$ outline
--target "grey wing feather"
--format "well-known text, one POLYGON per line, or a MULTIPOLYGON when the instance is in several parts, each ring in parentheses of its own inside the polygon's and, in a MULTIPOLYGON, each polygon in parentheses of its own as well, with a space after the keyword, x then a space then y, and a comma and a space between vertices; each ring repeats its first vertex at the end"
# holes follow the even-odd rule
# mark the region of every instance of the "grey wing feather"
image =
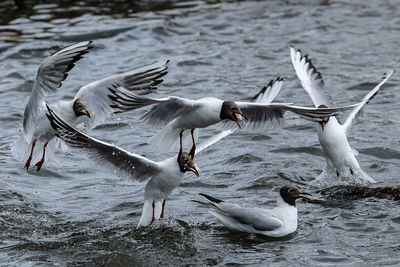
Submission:
POLYGON ((297 114, 306 119, 312 121, 322 121, 324 117, 337 115, 340 112, 351 109, 358 105, 358 102, 357 104, 340 107, 324 108, 315 108, 295 106, 282 103, 275 103, 265 104, 259 103, 241 102, 237 102, 237 103, 246 116, 249 117, 250 123, 257 123, 262 126, 271 121, 280 120, 283 116, 286 111, 290 111, 297 114))
POLYGON ((278 76, 275 80, 271 80, 266 87, 265 85, 256 96, 255 95, 251 101, 251 102, 258 103, 271 103, 276 97, 280 91, 282 87, 283 83, 283 78, 278 76))
POLYGON ((74 67, 76 62, 82 58, 84 54, 88 53, 92 46, 90 46, 91 41, 87 41, 74 44, 63 48, 57 51, 50 56, 43 60, 39 67, 29 101, 25 109, 24 114, 23 127, 25 140, 29 143, 31 142, 36 127, 37 117, 41 108, 45 108, 44 103, 45 97, 50 93, 56 91, 56 89, 62 86, 62 82, 66 79, 70 70, 74 67))
POLYGON ((361 104, 355 107, 347 117, 346 120, 343 125, 346 132, 347 134, 353 122, 357 117, 360 113, 365 105, 369 103, 375 96, 378 92, 383 84, 387 82, 387 80, 391 77, 394 72, 393 70, 388 70, 390 71, 385 72, 380 83, 373 88, 362 100, 361 104))
POLYGON ((237 205, 225 202, 222 202, 218 204, 214 204, 216 211, 221 212, 221 213, 234 219, 238 222, 242 224, 250 226, 254 229, 258 231, 272 231, 277 229, 283 226, 282 222, 277 218, 271 214, 268 214, 268 210, 264 210, 253 208, 244 208, 237 205))
POLYGON ((148 94, 156 90, 156 86, 162 82, 162 77, 167 74, 167 65, 168 61, 161 61, 163 62, 158 62, 126 72, 110 76, 106 78, 91 83, 81 88, 76 95, 74 99, 83 98, 88 102, 88 106, 89 112, 93 114, 92 118, 84 118, 85 124, 88 129, 90 129, 104 122, 106 118, 121 110, 113 106, 113 103, 121 100, 120 96, 125 92, 132 91, 139 95, 148 94))
POLYGON ((48 112, 47 116, 58 137, 68 144, 73 147, 83 148, 93 160, 101 164, 105 164, 116 168, 118 172, 122 172, 128 174, 133 180, 143 181, 155 175, 161 171, 159 164, 139 155, 127 151, 118 147, 96 139, 78 131, 64 121, 47 105, 48 112))
POLYGON ((153 105, 150 110, 145 113, 142 117, 143 121, 152 126, 164 125, 168 123, 172 120, 179 116, 191 111, 198 107, 196 101, 191 100, 174 96, 163 98, 158 99, 142 96, 125 91, 118 90, 113 92, 114 96, 110 96, 113 101, 111 107, 117 110, 116 113, 124 112, 135 109, 151 105, 153 105))
POLYGON ((324 82, 321 73, 317 71, 317 70, 310 60, 307 55, 303 56, 301 51, 296 49, 291 46, 290 51, 291 60, 297 76, 301 82, 302 86, 311 98, 315 106, 325 105, 329 107, 331 104, 329 98, 325 96, 322 92, 324 87, 324 82))

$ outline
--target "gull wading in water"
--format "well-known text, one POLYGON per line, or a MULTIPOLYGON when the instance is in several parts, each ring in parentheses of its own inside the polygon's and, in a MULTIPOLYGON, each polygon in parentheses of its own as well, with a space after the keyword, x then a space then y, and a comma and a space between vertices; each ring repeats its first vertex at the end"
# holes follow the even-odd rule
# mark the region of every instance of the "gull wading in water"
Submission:
POLYGON ((152 137, 149 143, 169 149, 173 148, 178 142, 180 133, 184 130, 191 129, 192 140, 194 140, 194 129, 199 128, 204 128, 222 121, 227 120, 235 122, 239 128, 243 119, 248 119, 250 125, 254 127, 264 127, 268 122, 281 119, 286 111, 291 111, 309 120, 322 122, 324 118, 335 115, 339 112, 349 109, 355 106, 337 107, 326 109, 302 107, 294 106, 283 103, 273 103, 267 104, 263 103, 241 102, 226 101, 212 97, 208 97, 195 100, 172 96, 158 99, 147 97, 125 92, 111 91, 110 98, 113 102, 112 108, 118 110, 117 113, 124 112, 146 106, 152 105, 152 108, 142 116, 142 120, 152 126, 166 125, 159 133, 152 137))
MULTIPOLYGON (((380 83, 371 90, 363 99, 360 105, 353 108, 343 124, 340 124, 335 117, 328 117, 323 121, 319 123, 318 132, 318 136, 321 146, 326 158, 327 168, 316 180, 321 181, 334 178, 334 182, 344 184, 358 184, 373 183, 376 181, 362 171, 355 157, 355 151, 351 149, 347 139, 347 134, 353 122, 363 108, 378 92, 381 87, 390 77, 393 73, 392 70, 385 73, 380 83)), ((291 61, 302 86, 310 96, 313 102, 316 107, 325 108, 329 106, 329 101, 321 91, 324 87, 324 82, 321 75, 317 70, 307 55, 303 56, 300 50, 291 47, 290 50, 291 61)))
POLYGON ((145 187, 144 202, 142 214, 137 227, 150 225, 153 221, 164 217, 164 210, 166 199, 172 192, 175 188, 179 186, 184 177, 186 172, 190 171, 199 176, 199 170, 194 161, 194 156, 231 133, 231 130, 224 131, 208 139, 198 146, 197 151, 194 146, 189 152, 183 152, 181 146, 177 156, 172 157, 160 162, 156 162, 134 153, 129 152, 121 148, 96 139, 76 130, 61 118, 47 105, 48 111, 47 116, 58 137, 68 144, 73 147, 83 148, 88 154, 91 159, 103 166, 108 166, 128 176, 133 180, 142 181, 149 180, 145 187))
POLYGON ((260 234, 271 237, 283 237, 296 231, 297 227, 297 214, 296 199, 301 198, 309 200, 311 199, 306 196, 311 194, 299 191, 301 190, 293 185, 285 185, 280 190, 277 200, 277 206, 272 209, 252 208, 242 207, 235 204, 226 202, 202 193, 199 194, 207 199, 211 202, 207 203, 197 202, 209 207, 209 212, 228 228, 235 230, 249 233, 260 234))
MULTIPOLYGON (((32 160, 40 156, 40 151, 35 152, 35 148, 39 143, 43 145, 42 158, 35 164, 38 172, 45 161, 46 149, 48 144, 54 137, 54 132, 45 116, 46 109, 45 104, 45 99, 48 94, 56 92, 57 88, 61 87, 62 83, 67 77, 69 72, 75 65, 78 60, 92 48, 91 41, 87 41, 74 44, 63 48, 54 53, 42 61, 39 67, 29 101, 25 109, 23 123, 23 135, 15 141, 12 147, 12 152, 15 157, 25 161, 25 168, 29 168, 32 160)), ((93 82, 80 88, 73 99, 67 101, 61 100, 53 104, 53 108, 59 113, 62 114, 64 119, 70 123, 76 125, 81 130, 90 130, 101 123, 115 111, 111 106, 111 101, 108 96, 109 90, 115 89, 120 92, 127 91, 134 91, 140 94, 146 94, 151 92, 156 89, 156 85, 163 81, 159 79, 167 73, 167 61, 152 64, 108 77, 104 79, 93 82)), ((57 144, 55 142, 49 144, 53 151, 57 144)))

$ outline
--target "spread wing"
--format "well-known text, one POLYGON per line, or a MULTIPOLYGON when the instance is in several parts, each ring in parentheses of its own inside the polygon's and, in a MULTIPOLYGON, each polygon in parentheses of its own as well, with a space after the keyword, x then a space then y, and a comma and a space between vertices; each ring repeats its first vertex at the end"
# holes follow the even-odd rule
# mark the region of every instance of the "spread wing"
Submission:
POLYGON ((276 217, 270 211, 261 209, 253 208, 244 208, 234 204, 228 203, 205 194, 199 194, 205 197, 211 202, 212 206, 210 207, 212 211, 215 211, 217 215, 220 214, 229 217, 233 219, 239 224, 245 225, 251 227, 257 231, 272 231, 277 229, 283 226, 282 222, 276 217))
POLYGON ((260 92, 256 94, 253 98, 251 102, 260 103, 271 103, 276 97, 280 91, 282 87, 283 83, 283 78, 278 76, 275 80, 271 80, 268 85, 263 87, 260 91, 260 92))
POLYGON ((150 125, 155 126, 164 125, 168 123, 175 118, 181 115, 191 111, 195 110, 198 106, 197 102, 192 100, 187 99, 173 96, 158 99, 141 96, 124 91, 118 91, 113 93, 110 98, 113 102, 111 108, 115 109, 117 113, 125 112, 131 110, 151 105, 153 105, 151 109, 142 116, 142 120, 150 125))
POLYGON ((322 121, 324 117, 337 115, 339 112, 354 108, 357 104, 342 107, 326 108, 321 108, 303 107, 290 105, 282 103, 274 103, 266 104, 262 103, 240 102, 236 102, 239 107, 244 114, 248 117, 249 121, 250 127, 256 128, 260 128, 264 127, 273 121, 278 121, 283 118, 283 114, 287 111, 290 111, 295 113, 310 121, 322 121))
POLYGON ((84 118, 86 127, 90 129, 102 123, 113 113, 117 111, 117 109, 112 108, 113 101, 117 101, 120 100, 118 92, 131 91, 139 95, 148 94, 157 89, 156 86, 162 82, 162 77, 167 74, 167 65, 168 61, 161 61, 142 67, 108 77, 104 79, 93 82, 81 88, 76 95, 74 99, 83 98, 88 102, 88 111, 92 114, 92 118, 84 118))
POLYGON ((302 86, 311 98, 315 106, 325 105, 329 107, 331 104, 329 100, 322 92, 324 86, 324 82, 321 73, 317 71, 317 70, 310 60, 307 55, 303 56, 301 51, 296 49, 291 46, 290 51, 291 60, 297 76, 301 82, 302 86))
POLYGON ((383 84, 387 82, 387 81, 395 71, 391 70, 383 74, 383 76, 381 82, 372 89, 362 100, 361 104, 355 107, 351 112, 346 119, 346 120, 343 125, 343 126, 347 134, 353 122, 357 117, 360 113, 366 104, 368 104, 370 100, 372 100, 378 92, 383 84))
POLYGON ((31 142, 37 123, 37 117, 41 108, 44 108, 44 104, 45 98, 48 94, 56 91, 56 89, 62 86, 62 82, 66 79, 70 70, 74 67, 76 62, 80 60, 92 47, 90 45, 92 41, 87 41, 74 44, 63 48, 57 51, 42 61, 38 69, 38 70, 29 101, 25 109, 23 123, 24 138, 29 143, 31 142))
POLYGON ((46 104, 48 112, 47 116, 58 137, 68 144, 73 147, 83 148, 88 153, 90 158, 103 166, 105 165, 113 168, 120 172, 127 173, 133 180, 143 181, 155 175, 161 171, 161 168, 159 164, 139 155, 132 153, 113 145, 100 141, 76 130, 62 119, 46 104))

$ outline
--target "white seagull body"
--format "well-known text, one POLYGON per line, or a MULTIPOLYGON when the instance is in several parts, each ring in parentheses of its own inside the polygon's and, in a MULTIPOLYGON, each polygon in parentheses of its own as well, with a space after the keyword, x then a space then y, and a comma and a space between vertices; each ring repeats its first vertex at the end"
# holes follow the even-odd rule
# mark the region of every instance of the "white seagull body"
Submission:
MULTIPOLYGON (((58 137, 73 147, 84 148, 90 158, 103 166, 105 165, 117 170, 117 172, 124 174, 137 181, 142 181, 149 180, 145 188, 145 194, 142 214, 137 227, 150 225, 153 221, 163 217, 165 201, 175 188, 179 186, 185 175, 186 171, 193 171, 198 177, 198 169, 193 160, 194 155, 191 157, 190 153, 180 151, 177 157, 172 157, 160 162, 156 162, 134 153, 129 152, 121 148, 96 139, 76 130, 62 119, 48 106, 49 115, 47 115, 58 137), (181 157, 182 161, 178 161, 181 157)), ((196 153, 197 154, 231 133, 230 131, 225 131, 208 139, 203 143, 198 146, 196 153)))
MULTIPOLYGON (((347 138, 347 134, 353 122, 363 108, 378 92, 381 87, 390 77, 394 71, 388 71, 383 77, 380 83, 371 90, 362 100, 362 104, 355 107, 353 109, 342 126, 335 117, 330 117, 328 121, 318 124, 318 138, 326 158, 327 165, 327 169, 316 179, 320 182, 328 182, 333 181, 337 184, 360 184, 375 183, 375 180, 362 171, 356 158, 354 152, 350 146, 347 138)), ((302 86, 310 96, 313 102, 316 107, 328 107, 330 103, 328 99, 323 95, 321 91, 324 87, 324 83, 321 75, 316 69, 307 56, 302 56, 301 51, 291 47, 290 52, 291 60, 297 75, 301 82, 302 86)))
POLYGON ((118 110, 117 112, 124 112, 146 106, 153 105, 151 109, 142 116, 142 120, 152 126, 165 126, 158 134, 152 137, 149 143, 169 149, 173 148, 178 142, 179 133, 183 130, 189 129, 204 128, 222 121, 226 119, 233 121, 240 127, 239 121, 244 117, 249 119, 249 124, 258 127, 264 127, 270 121, 281 119, 286 111, 291 111, 309 120, 316 121, 322 121, 323 117, 335 115, 339 112, 354 107, 355 105, 344 107, 323 109, 294 106, 282 103, 274 103, 270 104, 262 103, 224 101, 213 97, 209 97, 193 100, 173 96, 159 99, 151 98, 130 93, 124 93, 114 92, 115 101, 112 107, 118 110))
POLYGON ((281 188, 280 193, 277 198, 277 206, 272 209, 268 209, 241 207, 241 206, 223 201, 204 194, 199 194, 205 197, 211 202, 208 205, 209 209, 209 213, 215 217, 223 224, 227 227, 234 230, 249 233, 259 234, 271 237, 282 237, 297 231, 297 208, 295 202, 297 198, 301 198, 310 199, 304 195, 311 195, 308 193, 303 193, 296 187, 292 185, 287 185, 281 188))
MULTIPOLYGON (((45 99, 48 94, 54 92, 62 85, 62 81, 68 76, 68 72, 72 69, 77 61, 81 59, 83 55, 89 52, 91 42, 82 42, 65 47, 49 56, 40 64, 30 98, 24 112, 23 131, 23 136, 16 140, 13 145, 12 152, 15 157, 25 160, 28 158, 25 167, 28 168, 32 159, 37 159, 42 149, 34 150, 35 145, 43 144, 43 155, 41 161, 36 164, 39 170, 44 161, 47 143, 54 138, 54 131, 50 125, 45 115, 46 111, 45 99)), ((53 108, 60 114, 63 114, 64 119, 71 124, 76 125, 82 130, 90 130, 101 123, 115 111, 110 106, 113 101, 109 98, 110 90, 127 91, 135 91, 141 94, 146 94, 151 92, 157 88, 155 86, 161 82, 160 78, 167 73, 166 62, 159 62, 123 73, 110 76, 104 79, 93 82, 80 88, 73 100, 66 101, 61 100, 53 104, 53 108)), ((54 150, 57 143, 50 143, 51 147, 50 150, 54 150)))

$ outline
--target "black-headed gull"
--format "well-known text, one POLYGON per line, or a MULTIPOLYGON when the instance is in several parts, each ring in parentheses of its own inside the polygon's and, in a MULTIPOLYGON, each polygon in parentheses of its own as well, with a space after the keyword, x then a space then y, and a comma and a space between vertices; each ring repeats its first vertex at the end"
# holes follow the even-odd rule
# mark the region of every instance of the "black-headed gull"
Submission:
MULTIPOLYGON (((87 41, 74 44, 63 48, 43 60, 39 67, 29 101, 25 109, 23 123, 23 135, 13 145, 12 152, 16 157, 26 161, 25 166, 28 170, 32 159, 40 156, 40 152, 35 153, 34 158, 34 149, 37 143, 43 144, 43 150, 41 159, 35 165, 39 171, 45 160, 46 149, 50 140, 54 139, 54 132, 50 126, 45 114, 45 99, 47 95, 54 92, 62 85, 62 81, 66 79, 68 73, 79 59, 91 49, 91 41, 87 41)), ((101 123, 115 111, 110 107, 111 101, 108 97, 109 89, 117 88, 121 91, 134 91, 140 94, 146 94, 157 88, 155 86, 163 80, 159 79, 167 73, 166 62, 159 62, 123 73, 111 76, 104 79, 93 82, 85 86, 81 87, 73 99, 68 101, 60 100, 52 106, 56 111, 63 115, 63 118, 74 125, 79 123, 79 128, 88 130, 101 123), (123 86, 122 90, 119 86, 123 86)))
MULTIPOLYGON (((337 182, 347 184, 356 184, 373 183, 376 181, 362 171, 348 142, 347 138, 347 134, 353 122, 359 113, 363 108, 378 92, 381 87, 390 77, 393 73, 392 70, 385 73, 380 83, 371 90, 363 99, 360 105, 354 107, 342 125, 337 120, 335 117, 330 117, 319 123, 318 132, 318 137, 323 151, 326 157, 327 169, 316 180, 322 180, 333 175, 338 177, 337 182)), ((321 91, 324 86, 324 82, 320 73, 311 62, 307 55, 303 56, 300 50, 291 47, 290 52, 291 60, 297 75, 301 82, 302 86, 310 96, 315 106, 324 108, 329 106, 329 100, 321 91)))
MULTIPOLYGON (((269 104, 261 103, 224 101, 213 97, 209 97, 193 100, 172 96, 158 99, 127 93, 112 92, 110 96, 114 103, 112 107, 120 112, 124 112, 146 106, 153 105, 151 109, 143 115, 142 119, 151 126, 166 125, 159 133, 152 137, 149 143, 166 148, 172 148, 178 141, 178 137, 182 130, 189 129, 204 128, 227 119, 233 121, 241 128, 240 122, 244 117, 249 120, 249 124, 261 127, 265 126, 269 121, 278 120, 282 118, 285 111, 290 111, 300 115, 305 118, 314 121, 322 121, 324 117, 335 115, 340 112, 351 108, 355 106, 338 107, 323 109, 294 106, 282 103, 275 103, 269 104)), ((193 140, 193 130, 192 135, 193 140)))
POLYGON ((48 115, 52 127, 56 130, 56 135, 71 146, 85 149, 91 159, 99 163, 103 166, 108 166, 126 175, 134 180, 141 181, 149 180, 145 188, 144 204, 142 214, 137 227, 148 226, 156 219, 163 218, 166 199, 172 192, 182 181, 186 172, 190 171, 199 176, 199 170, 194 161, 194 156, 231 133, 228 129, 208 139, 198 146, 196 152, 193 146, 190 152, 183 152, 181 147, 177 156, 172 157, 160 162, 156 162, 134 153, 129 152, 121 148, 96 139, 78 131, 62 119, 48 106, 48 115))
POLYGON ((271 237, 283 237, 296 231, 297 227, 297 213, 296 200, 300 198, 311 200, 306 196, 310 193, 301 192, 299 188, 293 185, 285 185, 280 190, 277 200, 277 206, 272 209, 267 209, 243 207, 223 201, 202 193, 199 194, 210 201, 207 206, 209 206, 209 213, 216 217, 219 221, 227 227, 234 230, 250 233, 260 234, 271 237))

